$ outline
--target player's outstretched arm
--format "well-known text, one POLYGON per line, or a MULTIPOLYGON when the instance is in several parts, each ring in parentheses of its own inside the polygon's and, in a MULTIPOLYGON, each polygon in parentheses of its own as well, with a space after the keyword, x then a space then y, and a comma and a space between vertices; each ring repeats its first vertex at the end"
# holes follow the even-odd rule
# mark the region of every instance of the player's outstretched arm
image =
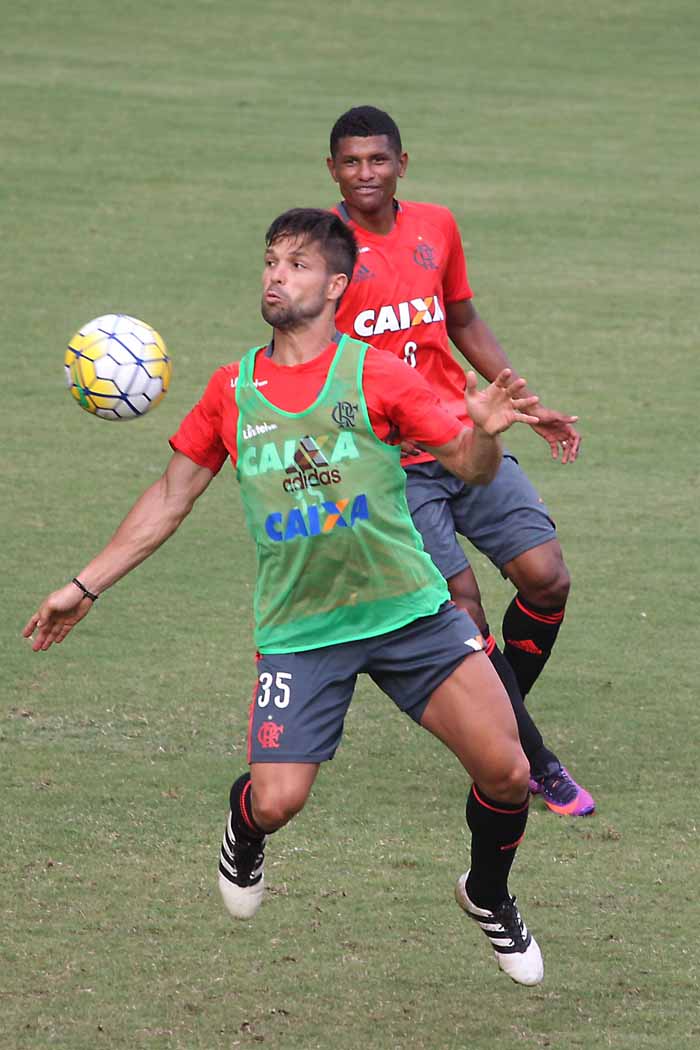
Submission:
MULTIPOLYGON (((513 377, 517 378, 518 374, 490 328, 477 312, 470 299, 447 304, 446 321, 448 334, 453 343, 475 370, 489 381, 494 380, 497 374, 506 368, 511 369, 513 377)), ((561 462, 565 464, 576 460, 581 442, 581 436, 572 425, 578 421, 578 416, 570 415, 538 405, 538 422, 531 428, 549 444, 552 458, 558 459, 561 450, 561 462)), ((529 393, 525 388, 522 395, 529 393)))
POLYGON ((504 369, 488 387, 478 391, 476 374, 471 370, 467 375, 466 397, 467 411, 474 424, 473 430, 464 429, 454 440, 442 446, 426 447, 448 470, 470 484, 486 484, 495 477, 501 457, 501 445, 497 436, 515 423, 532 424, 538 420, 536 415, 538 400, 536 395, 522 396, 527 382, 522 378, 513 378, 510 369, 504 369))
POLYGON ((175 452, 162 476, 141 495, 106 546, 76 577, 82 586, 72 582, 51 593, 25 625, 22 633, 27 639, 34 635, 32 646, 34 651, 47 650, 52 644, 61 642, 75 625, 88 614, 96 597, 147 558, 175 531, 190 511, 196 500, 206 489, 213 477, 212 471, 198 465, 179 452, 175 452))

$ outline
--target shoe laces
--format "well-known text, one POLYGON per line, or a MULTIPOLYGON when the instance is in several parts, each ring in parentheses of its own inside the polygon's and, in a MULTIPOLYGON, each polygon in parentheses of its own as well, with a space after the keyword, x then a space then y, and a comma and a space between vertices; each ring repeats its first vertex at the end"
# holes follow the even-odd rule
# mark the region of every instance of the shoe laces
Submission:
POLYGON ((562 767, 556 771, 537 778, 536 779, 546 791, 550 795, 560 804, 566 804, 573 801, 578 796, 578 789, 575 783, 562 767))
POLYGON ((236 871, 237 881, 241 886, 247 883, 258 870, 264 859, 265 837, 261 840, 236 840, 233 852, 233 858, 236 871))
POLYGON ((493 912, 494 919, 502 926, 516 948, 527 948, 525 927, 517 906, 515 897, 507 897, 493 912))

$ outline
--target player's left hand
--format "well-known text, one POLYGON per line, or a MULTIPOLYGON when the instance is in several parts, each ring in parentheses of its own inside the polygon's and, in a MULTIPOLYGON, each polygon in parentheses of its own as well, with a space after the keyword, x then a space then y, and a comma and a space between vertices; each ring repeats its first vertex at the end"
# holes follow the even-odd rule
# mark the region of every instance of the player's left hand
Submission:
POLYGON ((400 443, 400 445, 402 456, 415 456, 420 455, 423 450, 413 442, 407 439, 403 439, 400 443))
POLYGON ((491 384, 482 390, 478 390, 476 373, 472 371, 467 372, 465 399, 468 413, 473 422, 490 435, 494 436, 506 430, 516 422, 529 424, 533 426, 539 423, 539 415, 528 414, 529 409, 535 409, 540 399, 535 395, 520 398, 519 393, 526 387, 526 379, 512 379, 511 369, 503 369, 491 384))
POLYGON ((85 596, 74 584, 70 583, 62 588, 51 593, 44 601, 25 626, 22 633, 25 638, 30 638, 36 633, 32 641, 32 650, 37 651, 45 651, 53 644, 62 642, 71 629, 87 615, 93 604, 92 598, 85 596))
POLYGON ((561 449, 561 464, 573 463, 577 458, 581 442, 581 437, 572 424, 578 421, 578 416, 566 415, 557 411, 538 406, 537 410, 538 424, 532 424, 532 429, 549 444, 553 460, 557 460, 561 449))

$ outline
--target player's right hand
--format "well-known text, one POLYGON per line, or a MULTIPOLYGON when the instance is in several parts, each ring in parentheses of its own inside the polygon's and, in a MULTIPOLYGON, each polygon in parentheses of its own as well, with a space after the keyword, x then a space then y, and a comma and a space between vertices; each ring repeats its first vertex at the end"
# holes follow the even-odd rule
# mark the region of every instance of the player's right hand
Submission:
POLYGON ((522 378, 513 379, 511 369, 503 369, 491 384, 482 390, 478 390, 476 373, 470 370, 467 374, 465 396, 468 414, 474 423, 491 436, 501 433, 517 422, 533 425, 539 422, 538 416, 528 411, 536 412, 539 399, 537 395, 519 396, 526 387, 526 380, 522 378))
POLYGON ((37 632, 32 641, 32 650, 37 651, 48 650, 53 643, 59 644, 76 624, 86 616, 93 604, 92 599, 84 595, 72 582, 62 588, 51 593, 44 601, 25 626, 22 633, 25 638, 30 638, 37 632))

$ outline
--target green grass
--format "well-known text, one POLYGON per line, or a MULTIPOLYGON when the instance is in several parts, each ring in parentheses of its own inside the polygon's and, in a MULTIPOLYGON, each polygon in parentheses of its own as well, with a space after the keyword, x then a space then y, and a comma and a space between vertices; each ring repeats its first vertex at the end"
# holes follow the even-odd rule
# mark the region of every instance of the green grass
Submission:
MULTIPOLYGON (((532 1047, 657 1050, 698 1044, 697 835, 694 799, 699 635, 696 586, 698 479, 695 406, 698 388, 697 223, 697 5, 686 0, 591 3, 498 0, 490 4, 285 4, 49 2, 18 2, 4 12, 0 48, 2 358, 7 382, 0 449, 3 621, 0 1006, 1 1050, 125 1048, 432 1050, 532 1047), (524 432, 510 442, 556 517, 575 585, 560 643, 531 703, 545 734, 599 800, 599 813, 587 821, 557 820, 536 804, 512 882, 546 955, 546 982, 536 990, 517 988, 497 972, 486 945, 451 901, 453 879, 467 866, 463 774, 434 741, 395 714, 390 702, 365 682, 358 691, 339 756, 320 775, 306 811, 270 843, 268 899, 254 923, 231 926, 217 900, 215 866, 229 783, 245 763, 246 711, 250 685, 252 560, 229 467, 166 548, 108 595, 64 647, 35 656, 18 635, 41 595, 79 570, 168 457, 167 441, 215 368, 259 340, 259 249, 266 224, 286 206, 336 200, 323 163, 329 127, 343 109, 363 101, 387 107, 398 119, 412 160, 402 194, 450 205, 461 222, 477 305, 546 402, 580 413, 585 452, 573 470, 550 465, 543 442, 524 432), (176 360, 172 390, 153 416, 123 428, 80 413, 62 386, 62 347, 82 322, 113 308, 141 316, 161 330, 176 360)), ((511 590, 478 556, 476 564, 491 621, 497 625, 511 590)))

